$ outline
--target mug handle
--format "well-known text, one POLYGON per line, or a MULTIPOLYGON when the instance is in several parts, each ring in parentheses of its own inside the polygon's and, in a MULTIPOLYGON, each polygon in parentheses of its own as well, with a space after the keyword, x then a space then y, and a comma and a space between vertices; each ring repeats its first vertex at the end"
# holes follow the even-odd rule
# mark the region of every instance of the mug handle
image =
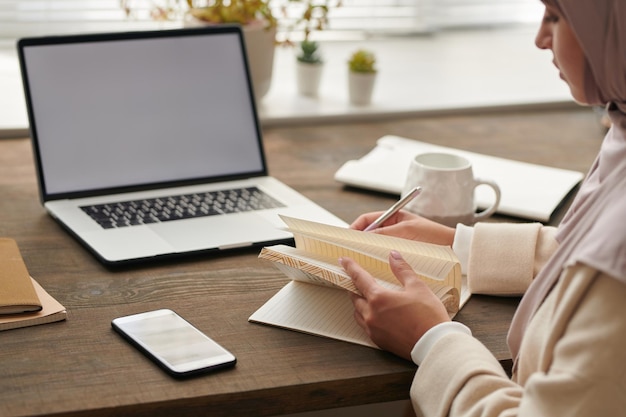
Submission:
POLYGON ((484 210, 475 214, 474 217, 474 222, 478 221, 483 220, 494 214, 499 206, 501 197, 501 191, 498 185, 494 181, 480 178, 475 178, 475 183, 474 188, 480 185, 486 185, 492 188, 495 194, 495 202, 491 206, 484 210))

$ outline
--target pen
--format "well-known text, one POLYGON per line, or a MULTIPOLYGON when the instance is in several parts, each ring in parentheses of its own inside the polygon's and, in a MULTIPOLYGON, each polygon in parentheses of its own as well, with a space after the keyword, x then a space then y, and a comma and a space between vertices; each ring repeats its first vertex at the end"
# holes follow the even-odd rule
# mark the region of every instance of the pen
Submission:
POLYGON ((377 228, 394 214, 400 210, 421 192, 421 187, 418 186, 414 188, 386 211, 372 223, 368 227, 363 230, 368 232, 377 228))

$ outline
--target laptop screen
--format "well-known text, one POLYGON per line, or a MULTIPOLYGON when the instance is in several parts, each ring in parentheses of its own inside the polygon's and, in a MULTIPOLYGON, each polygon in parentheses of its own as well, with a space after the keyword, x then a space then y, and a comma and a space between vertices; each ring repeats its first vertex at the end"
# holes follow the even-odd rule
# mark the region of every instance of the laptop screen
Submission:
POLYGON ((20 55, 33 139, 44 197, 52 195, 92 194, 94 190, 107 190, 192 181, 262 175, 266 173, 260 135, 242 45, 239 28, 201 29, 32 39, 20 40, 20 55))

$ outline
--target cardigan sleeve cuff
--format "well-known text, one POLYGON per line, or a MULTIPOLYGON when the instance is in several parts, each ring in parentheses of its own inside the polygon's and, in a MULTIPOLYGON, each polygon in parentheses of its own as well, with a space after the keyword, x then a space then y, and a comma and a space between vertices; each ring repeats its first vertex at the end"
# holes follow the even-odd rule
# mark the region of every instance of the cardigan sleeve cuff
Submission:
POLYGON ((468 285, 472 294, 483 294, 507 296, 523 294, 531 283, 534 276, 534 269, 536 250, 541 224, 537 223, 524 223, 520 224, 508 223, 477 223, 474 228, 467 268, 468 285))
POLYGON ((417 342, 411 352, 412 361, 419 366, 424 360, 434 344, 441 338, 446 335, 452 333, 464 333, 471 336, 471 331, 468 327, 461 323, 453 321, 438 324, 427 331, 417 342))
POLYGON ((462 274, 465 275, 467 274, 467 269, 469 258, 471 244, 474 228, 460 223, 457 224, 453 243, 452 248, 460 262, 462 274))

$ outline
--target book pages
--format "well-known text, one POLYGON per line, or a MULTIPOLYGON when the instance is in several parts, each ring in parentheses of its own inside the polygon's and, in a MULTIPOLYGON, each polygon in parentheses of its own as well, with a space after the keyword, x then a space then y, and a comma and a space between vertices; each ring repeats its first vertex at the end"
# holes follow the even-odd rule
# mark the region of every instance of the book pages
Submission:
MULTIPOLYGON (((334 265, 321 258, 292 247, 284 245, 276 245, 263 248, 259 256, 260 259, 265 259, 276 263, 276 267, 280 269, 285 275, 294 280, 341 288, 359 294, 350 277, 338 264, 334 265)), ((376 279, 379 285, 387 288, 400 289, 401 287, 396 280, 395 283, 380 279, 376 279)))
POLYGON ((413 268, 415 272, 429 284, 436 285, 444 284, 461 291, 462 281, 460 266, 458 259, 450 247, 431 244, 322 224, 304 220, 280 216, 294 235, 297 249, 323 257, 327 263, 335 265, 340 257, 345 256, 353 258, 364 268, 377 278, 399 285, 389 266, 388 259, 390 250, 394 249, 401 253, 404 258, 413 268))
POLYGON ((266 324, 310 334, 342 340, 361 345, 377 348, 363 329, 359 327, 354 319, 352 303, 346 291, 296 281, 292 281, 285 286, 251 316, 248 321, 266 324))
POLYGON ((339 257, 351 257, 367 270, 382 287, 398 290, 403 287, 392 272, 388 261, 390 249, 398 250, 444 305, 450 317, 454 317, 470 296, 467 286, 463 286, 460 264, 452 249, 448 247, 386 236, 281 216, 294 236, 296 247, 277 245, 262 248, 258 258, 269 261, 292 280, 252 315, 250 321, 346 341, 372 347, 376 347, 354 319, 354 308, 348 293, 353 292, 359 294, 350 277, 339 264, 339 257))
MULTIPOLYGON (((285 245, 276 245, 263 248, 259 255, 259 259, 265 259, 273 262, 276 267, 292 280, 319 285, 343 289, 361 295, 351 279, 339 265, 333 265, 299 250, 285 245)), ((461 304, 460 295, 460 290, 440 282, 429 283, 429 287, 445 306, 450 318, 454 317, 460 308, 461 304)), ((399 282, 392 283, 374 276, 378 285, 390 289, 398 290, 402 288, 399 282)))

